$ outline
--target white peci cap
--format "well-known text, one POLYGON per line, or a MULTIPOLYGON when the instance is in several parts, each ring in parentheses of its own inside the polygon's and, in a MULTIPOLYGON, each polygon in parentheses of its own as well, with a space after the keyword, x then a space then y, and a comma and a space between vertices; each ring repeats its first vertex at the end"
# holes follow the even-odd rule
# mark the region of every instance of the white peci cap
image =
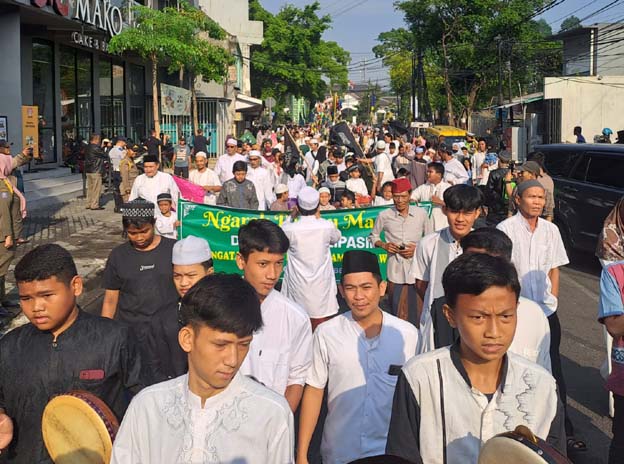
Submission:
POLYGON ((172 255, 172 263, 175 265, 187 265, 200 264, 209 260, 212 259, 210 246, 206 240, 195 236, 189 236, 181 240, 174 244, 172 255))
POLYGON ((319 192, 315 189, 311 187, 305 187, 300 190, 297 200, 299 206, 304 209, 309 211, 314 210, 318 207, 319 203, 319 192))

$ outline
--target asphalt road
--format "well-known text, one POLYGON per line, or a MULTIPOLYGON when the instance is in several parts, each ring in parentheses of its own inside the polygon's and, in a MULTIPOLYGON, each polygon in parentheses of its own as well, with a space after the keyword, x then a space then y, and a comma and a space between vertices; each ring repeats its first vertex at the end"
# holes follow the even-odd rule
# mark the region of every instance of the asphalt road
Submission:
POLYGON ((602 325, 596 321, 599 292, 599 280, 601 268, 596 258, 588 254, 570 252, 570 264, 561 271, 560 297, 558 310, 562 326, 562 334, 561 351, 563 368, 568 390, 568 403, 569 413, 575 427, 575 434, 589 445, 585 453, 576 453, 569 458, 576 464, 606 464, 611 436, 611 420, 608 414, 608 396, 599 370, 606 358, 606 351, 602 325))

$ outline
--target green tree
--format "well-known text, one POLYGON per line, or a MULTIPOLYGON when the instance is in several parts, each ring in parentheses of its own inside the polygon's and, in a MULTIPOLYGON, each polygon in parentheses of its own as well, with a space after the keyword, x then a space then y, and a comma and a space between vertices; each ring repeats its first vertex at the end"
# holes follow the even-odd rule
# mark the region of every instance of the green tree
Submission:
POLYGON ((558 32, 563 32, 581 27, 582 26, 581 21, 578 17, 577 17, 573 15, 563 20, 560 26, 560 31, 558 32))
POLYGON ((139 5, 132 7, 135 26, 126 28, 118 35, 112 38, 109 43, 109 52, 114 53, 132 52, 151 62, 152 76, 152 97, 154 128, 160 134, 160 126, 158 100, 158 68, 160 64, 165 64, 170 72, 184 68, 197 75, 201 75, 203 80, 222 82, 227 74, 227 67, 232 61, 232 57, 216 40, 223 40, 226 33, 200 10, 190 5, 184 0, 180 0, 177 8, 166 7, 162 11, 139 5))
MULTIPOLYGON (((547 2, 543 0, 407 0, 395 3, 395 7, 404 15, 406 27, 379 35, 380 45, 374 51, 387 60, 394 53, 411 53, 418 48, 425 48, 425 66, 442 78, 444 103, 437 108, 447 112, 449 123, 454 124, 461 114, 469 116, 479 104, 491 104, 492 98, 497 95, 499 52, 504 68, 509 61, 510 80, 526 88, 536 80, 536 74, 550 67, 554 60, 545 60, 545 53, 555 57, 560 47, 556 44, 548 43, 543 22, 530 20, 547 2)), ((437 96, 434 88, 431 92, 432 99, 437 96)), ((508 94, 510 86, 505 86, 508 94)))
POLYGON ((331 25, 331 18, 328 14, 319 18, 318 13, 320 6, 317 1, 300 9, 292 5, 285 5, 275 16, 264 9, 258 0, 251 0, 249 4, 250 12, 250 19, 262 21, 264 25, 264 39, 261 45, 252 47, 251 55, 252 87, 254 95, 263 98, 271 96, 279 100, 290 94, 299 97, 305 97, 311 101, 320 100, 335 86, 345 89, 348 83, 348 73, 347 66, 351 56, 335 42, 322 40, 322 35, 331 25))

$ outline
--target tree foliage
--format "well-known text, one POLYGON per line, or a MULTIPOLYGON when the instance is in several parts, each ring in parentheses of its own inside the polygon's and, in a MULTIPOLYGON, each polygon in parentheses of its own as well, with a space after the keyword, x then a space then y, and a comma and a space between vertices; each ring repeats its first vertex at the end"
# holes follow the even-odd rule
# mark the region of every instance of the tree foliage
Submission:
POLYGON ((318 17, 320 6, 317 1, 300 9, 292 5, 285 5, 275 16, 264 9, 258 0, 251 0, 249 4, 250 10, 250 19, 262 21, 264 25, 264 39, 261 45, 251 48, 252 90, 255 95, 262 98, 272 97, 280 98, 290 94, 299 97, 304 97, 312 101, 320 100, 335 86, 346 88, 348 81, 347 65, 351 56, 335 42, 322 40, 322 35, 331 25, 331 17, 327 15, 318 17))
POLYGON ((551 32, 546 22, 532 20, 535 13, 545 6, 546 0, 406 0, 396 2, 394 7, 404 15, 406 27, 382 33, 378 38, 380 44, 373 50, 390 68, 391 85, 395 90, 404 92, 410 88, 405 86, 411 77, 411 64, 407 65, 409 77, 395 69, 399 64, 404 68, 413 53, 423 50, 430 98, 433 107, 440 113, 447 113, 449 122, 453 124, 463 115, 469 115, 479 106, 488 106, 496 101, 498 78, 499 48, 505 77, 504 94, 508 98, 510 72, 513 95, 519 94, 519 87, 526 93, 537 88, 540 84, 542 76, 560 70, 560 45, 546 41, 551 32))
POLYGON ((110 40, 108 49, 112 53, 133 52, 148 60, 153 60, 167 65, 169 72, 173 72, 183 68, 201 74, 204 80, 222 82, 227 74, 227 68, 233 61, 231 54, 222 46, 215 42, 226 39, 226 33, 220 26, 199 9, 192 6, 184 0, 180 0, 179 9, 170 7, 158 10, 140 5, 133 6, 134 27, 125 28, 121 33, 110 40))
POLYGON ((563 32, 581 27, 582 26, 581 21, 578 17, 577 17, 573 15, 563 20, 560 26, 560 31, 558 32, 563 32))

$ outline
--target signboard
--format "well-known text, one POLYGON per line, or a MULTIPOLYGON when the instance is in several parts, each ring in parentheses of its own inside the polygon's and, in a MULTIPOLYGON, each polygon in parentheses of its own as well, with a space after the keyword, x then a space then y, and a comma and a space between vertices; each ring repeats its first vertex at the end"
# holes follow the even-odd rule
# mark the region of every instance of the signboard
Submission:
POLYGON ((23 147, 33 147, 33 156, 38 157, 39 155, 39 143, 38 136, 39 138, 38 121, 38 106, 22 106, 22 127, 23 147))
POLYGON ((8 120, 6 116, 0 116, 0 140, 3 140, 8 141, 8 120))
POLYGON ((189 116, 191 111, 191 91, 182 88, 160 83, 161 99, 161 115, 178 116, 189 116))
MULTIPOLYGON (((288 213, 280 212, 241 210, 207 205, 180 200, 178 206, 178 216, 181 224, 177 234, 180 239, 192 235, 206 239, 210 245, 214 264, 215 272, 240 273, 235 261, 238 250, 238 234, 240 227, 254 219, 267 219, 281 226, 286 221, 290 220, 288 213)), ((325 211, 321 213, 322 218, 332 221, 342 233, 342 238, 335 246, 330 247, 336 280, 339 281, 342 269, 342 258, 346 251, 355 249, 366 250, 378 255, 383 279, 385 279, 387 255, 383 249, 374 247, 368 237, 374 226, 375 219, 387 206, 345 210, 325 211)), ((431 215, 432 204, 428 202, 419 204, 431 215)))
MULTIPOLYGON (((200 204, 182 200, 178 204, 178 216, 181 223, 178 233, 179 239, 192 235, 204 238, 209 242, 213 257, 215 272, 240 273, 235 261, 238 250, 238 233, 241 226, 254 219, 266 219, 281 225, 289 219, 289 214, 281 212, 240 210, 200 204)), ((334 222, 342 234, 342 238, 336 246, 331 247, 332 258, 336 280, 340 279, 343 255, 347 250, 358 249, 369 251, 378 255, 383 276, 385 279, 387 254, 380 248, 375 248, 368 238, 373 228, 376 216, 387 207, 374 207, 359 209, 326 211, 321 214, 323 218, 334 222)))
POLYGON ((86 23, 105 32, 111 37, 117 35, 122 31, 124 23, 122 13, 120 6, 115 5, 109 0, 77 0, 73 1, 67 0, 31 0, 32 5, 39 8, 44 8, 51 5, 55 13, 64 17, 70 17, 70 8, 73 4, 74 8, 73 19, 86 23))

